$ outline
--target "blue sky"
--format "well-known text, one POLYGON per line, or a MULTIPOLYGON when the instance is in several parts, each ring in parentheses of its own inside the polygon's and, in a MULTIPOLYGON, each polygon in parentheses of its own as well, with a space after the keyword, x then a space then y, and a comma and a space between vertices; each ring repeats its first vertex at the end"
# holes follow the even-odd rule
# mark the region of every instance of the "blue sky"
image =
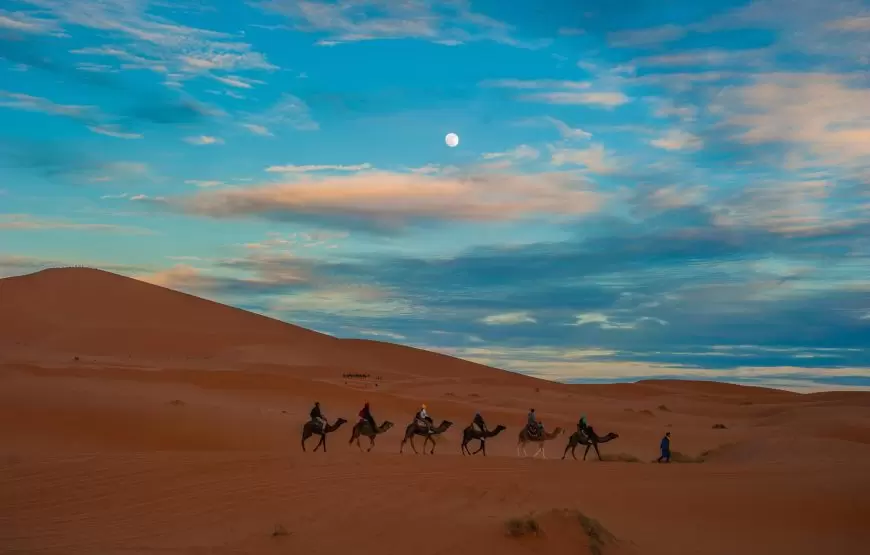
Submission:
POLYGON ((569 381, 618 381, 657 377, 714 379, 795 389, 870 388, 870 2, 838 0, 533 2, 384 0, 289 1, 5 0, 0 12, 0 275, 13 275, 61 264, 91 264, 341 336, 397 341, 548 378, 569 381), (444 145, 448 131, 461 136, 458 148, 444 145))

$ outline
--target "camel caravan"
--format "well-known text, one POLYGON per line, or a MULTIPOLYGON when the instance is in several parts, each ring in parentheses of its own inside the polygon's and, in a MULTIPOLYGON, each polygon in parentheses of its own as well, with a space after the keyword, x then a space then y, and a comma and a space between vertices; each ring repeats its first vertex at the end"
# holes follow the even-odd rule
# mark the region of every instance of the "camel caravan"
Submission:
MULTIPOLYGON (((435 454, 437 437, 443 434, 454 424, 444 419, 437 427, 427 412, 427 408, 424 403, 406 427, 400 445, 399 453, 403 454, 405 445, 409 442, 415 454, 419 454, 414 441, 415 436, 423 437, 422 453, 427 455, 427 446, 432 443, 428 454, 435 454)), ((566 431, 559 426, 548 432, 537 418, 535 410, 530 409, 527 424, 518 433, 517 456, 528 456, 526 444, 537 445, 533 458, 540 456, 546 459, 545 444, 563 435, 566 431)), ((486 440, 497 436, 507 428, 500 424, 490 431, 479 411, 474 417, 470 425, 463 429, 460 450, 463 455, 486 454, 486 440), (473 441, 479 441, 477 449, 473 451, 468 446, 473 441)), ((322 446, 324 453, 327 449, 327 436, 340 428, 348 421, 340 417, 331 425, 322 412, 318 401, 310 411, 310 420, 303 425, 301 442, 302 450, 306 452, 306 441, 315 435, 320 438, 314 449, 316 453, 322 446)), ((577 425, 577 430, 570 436, 562 456, 564 460, 570 452, 572 458, 577 459, 575 451, 578 445, 585 446, 583 461, 587 456, 592 448, 601 461, 598 445, 617 439, 619 435, 612 432, 602 437, 597 435, 592 427, 587 424, 583 415, 577 425)), ((358 416, 358 420, 352 429, 349 444, 355 444, 362 451, 361 438, 366 437, 370 441, 365 453, 374 449, 377 436, 385 433, 395 425, 388 420, 377 426, 367 401, 358 416)))

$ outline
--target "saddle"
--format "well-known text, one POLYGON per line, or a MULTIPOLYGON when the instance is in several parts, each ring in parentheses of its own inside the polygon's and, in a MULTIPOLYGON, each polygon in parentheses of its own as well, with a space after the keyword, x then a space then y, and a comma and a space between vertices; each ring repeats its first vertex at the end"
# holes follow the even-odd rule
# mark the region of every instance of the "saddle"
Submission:
POLYGON ((431 432, 431 428, 430 423, 424 420, 419 419, 415 419, 415 425, 420 431, 428 433, 431 432))
POLYGON ((313 433, 317 434, 321 434, 325 433, 325 429, 326 425, 321 421, 316 419, 311 421, 312 425, 312 429, 313 433))
POLYGON ((527 433, 531 439, 540 439, 543 434, 543 428, 538 424, 531 424, 531 423, 527 425, 527 433))

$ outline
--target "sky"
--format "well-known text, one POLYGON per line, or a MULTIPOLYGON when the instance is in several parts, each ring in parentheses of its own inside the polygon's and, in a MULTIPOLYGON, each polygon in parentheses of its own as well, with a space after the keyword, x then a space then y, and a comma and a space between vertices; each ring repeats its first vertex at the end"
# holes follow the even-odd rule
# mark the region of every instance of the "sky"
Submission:
POLYGON ((641 0, 510 2, 491 0, 1 0, 0 5, 0 275, 18 275, 65 264, 99 267, 339 336, 398 342, 545 378, 569 382, 609 382, 659 378, 709 379, 806 391, 870 387, 870 1, 832 0, 685 1, 641 0), (461 137, 455 149, 444 144, 450 131, 461 137))

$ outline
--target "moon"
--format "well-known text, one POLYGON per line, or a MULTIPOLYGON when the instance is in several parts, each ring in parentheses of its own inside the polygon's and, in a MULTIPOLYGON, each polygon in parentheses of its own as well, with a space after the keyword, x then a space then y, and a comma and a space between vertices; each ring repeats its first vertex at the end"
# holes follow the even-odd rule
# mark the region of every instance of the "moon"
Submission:
POLYGON ((454 133, 448 133, 445 137, 445 142, 447 146, 452 148, 455 147, 459 144, 459 136, 454 133))

